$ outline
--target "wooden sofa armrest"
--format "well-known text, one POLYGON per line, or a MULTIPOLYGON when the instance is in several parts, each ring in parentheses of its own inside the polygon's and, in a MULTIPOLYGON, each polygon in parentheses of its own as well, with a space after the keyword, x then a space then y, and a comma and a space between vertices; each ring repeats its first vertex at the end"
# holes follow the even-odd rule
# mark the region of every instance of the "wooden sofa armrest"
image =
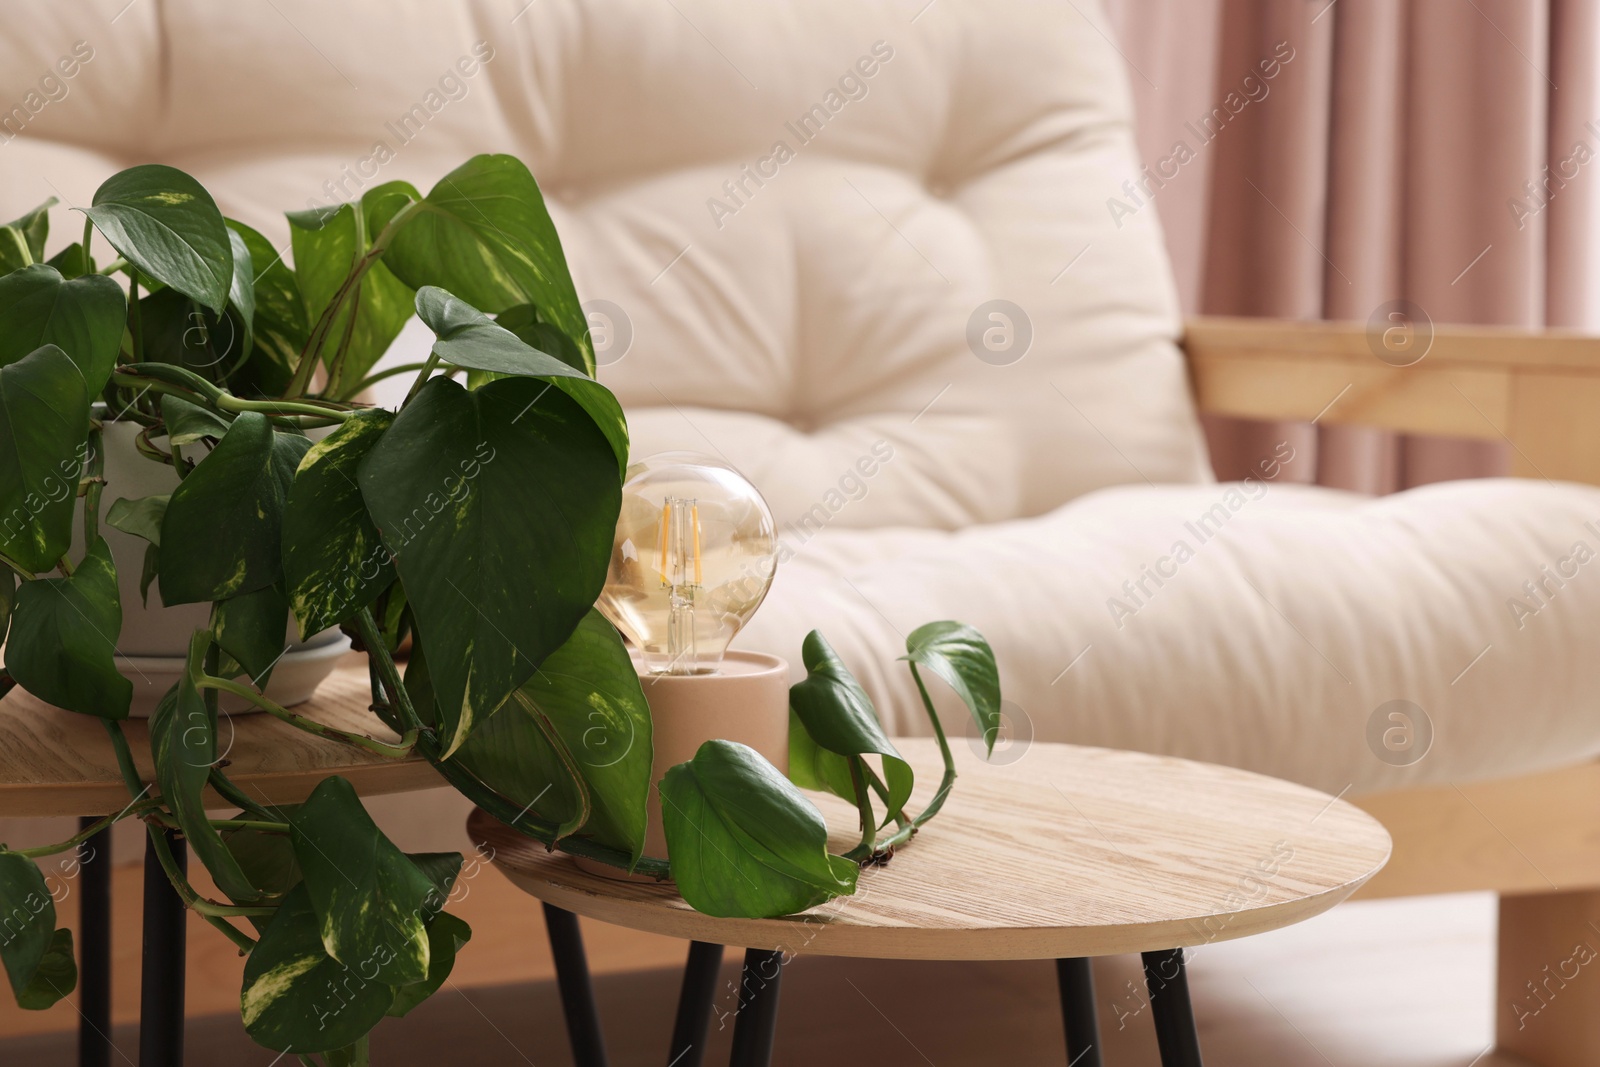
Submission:
POLYGON ((1415 330, 1400 322, 1387 335, 1364 324, 1198 316, 1187 322, 1183 345, 1190 363, 1198 405, 1203 412, 1249 418, 1367 425, 1407 432, 1510 442, 1514 475, 1600 483, 1600 337, 1545 331, 1453 326, 1415 330))

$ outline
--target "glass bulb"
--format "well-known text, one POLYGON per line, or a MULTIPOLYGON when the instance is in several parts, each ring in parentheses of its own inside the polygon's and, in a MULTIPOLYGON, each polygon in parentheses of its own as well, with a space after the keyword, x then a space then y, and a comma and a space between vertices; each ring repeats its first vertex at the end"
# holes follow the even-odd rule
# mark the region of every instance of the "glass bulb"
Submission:
POLYGON ((599 610, 636 646, 649 673, 692 674, 716 671, 729 643, 762 603, 774 575, 777 559, 777 534, 772 514, 759 492, 731 466, 713 457, 682 451, 661 453, 629 466, 623 488, 621 510, 606 584, 598 603, 599 610))

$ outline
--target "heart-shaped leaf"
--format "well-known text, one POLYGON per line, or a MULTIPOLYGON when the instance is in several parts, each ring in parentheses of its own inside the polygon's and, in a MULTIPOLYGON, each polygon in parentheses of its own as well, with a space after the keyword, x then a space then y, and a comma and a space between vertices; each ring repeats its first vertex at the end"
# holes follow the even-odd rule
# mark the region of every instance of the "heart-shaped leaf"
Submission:
POLYGON ((827 853, 827 826, 820 813, 794 785, 753 749, 723 739, 703 743, 694 759, 669 769, 659 786, 673 876, 684 899, 699 912, 720 917, 771 917, 797 913, 839 895, 854 893, 858 869, 854 863, 827 853))
POLYGON ((926 624, 913 631, 907 638, 907 660, 925 666, 949 685, 965 703, 985 738, 987 751, 991 753, 1001 727, 1001 696, 996 660, 988 643, 975 628, 955 621, 939 621, 926 624))
POLYGON ((71 930, 65 928, 55 929, 48 947, 27 987, 15 993, 18 1007, 28 1010, 47 1010, 73 991, 77 983, 77 971, 71 930))
POLYGON ((432 881, 376 827, 347 780, 335 775, 322 781, 291 819, 293 845, 309 896, 320 923, 322 947, 330 955, 364 977, 398 987, 428 978, 429 950, 424 914, 436 892, 432 881))
POLYGON ((330 956, 323 947, 320 917, 313 907, 307 886, 303 883, 288 894, 246 960, 240 1005, 246 1033, 265 1048, 303 1053, 319 1053, 348 1046, 365 1035, 382 1020, 395 999, 395 988, 330 956))
POLYGON ((236 901, 252 901, 260 896, 216 830, 208 822, 204 794, 212 766, 218 761, 218 723, 196 685, 210 639, 206 631, 196 631, 191 640, 184 676, 163 698, 150 719, 149 731, 152 760, 161 797, 183 831, 190 847, 223 892, 236 901))
POLYGON ((358 483, 359 465, 393 423, 394 415, 379 408, 356 413, 328 436, 311 447, 302 460, 286 501, 283 519, 283 568, 293 610, 304 637, 345 620, 372 601, 394 581, 394 568, 364 501, 358 483))
POLYGON ((26 214, 8 223, 8 227, 14 229, 22 236, 33 262, 43 261, 49 230, 49 210, 58 203, 57 197, 52 196, 26 214))
POLYGON ((16 853, 0 851, 0 913, 5 916, 4 937, 0 939, 0 955, 15 995, 20 996, 30 988, 52 943, 55 927, 54 899, 37 864, 31 859, 16 853))
MULTIPOLYGON (((264 831, 251 827, 235 827, 222 830, 220 835, 229 852, 254 887, 267 897, 284 896, 303 880, 289 834, 264 831)), ((278 819, 287 822, 296 808, 291 807, 268 807, 268 812, 278 819)), ((237 818, 247 819, 255 817, 241 811, 237 818)))
POLYGON ((195 179, 171 166, 148 164, 130 168, 112 176, 96 190, 91 207, 81 209, 118 252, 143 272, 220 315, 227 303, 234 269, 234 257, 225 222, 212 197, 195 179))
POLYGON ((169 494, 160 494, 134 499, 120 498, 112 503, 105 516, 108 525, 125 533, 142 538, 159 547, 161 526, 169 499, 169 494))
POLYGON ((94 275, 67 280, 54 267, 38 263, 0 278, 0 366, 14 363, 44 345, 56 345, 78 366, 90 395, 98 395, 113 369, 122 337, 127 303, 121 288, 110 278, 94 275))
POLYGON ((420 633, 427 644, 446 758, 570 635, 590 609, 604 584, 620 501, 621 477, 611 447, 587 413, 567 396, 532 378, 503 379, 471 392, 443 377, 428 381, 360 464, 360 486, 368 509, 395 560, 420 633))
POLYGON ((622 410, 614 395, 590 376, 546 352, 538 350, 494 320, 440 288, 430 286, 418 290, 416 301, 418 316, 438 335, 432 351, 448 364, 497 374, 535 377, 553 384, 578 401, 608 438, 621 470, 627 467, 629 444, 628 431, 622 410))
POLYGON ((531 304, 581 348, 583 369, 592 375, 595 361, 583 314, 559 239, 536 182, 524 164, 510 155, 478 155, 444 177, 423 200, 421 208, 400 227, 384 259, 392 271, 414 289, 433 284, 454 292, 473 306, 495 314, 519 304, 531 304))
POLYGON ((77 489, 87 455, 89 400, 82 374, 61 349, 50 344, 7 366, 0 366, 0 551, 31 572, 50 570, 68 550, 77 489))
POLYGON ((231 426, 231 419, 210 409, 173 395, 162 395, 161 400, 161 412, 170 444, 185 446, 207 439, 220 440, 231 426))
MULTIPOLYGON (((296 276, 309 324, 316 324, 359 260, 369 252, 372 235, 366 232, 365 217, 354 204, 345 204, 333 209, 289 213, 296 276)), ((412 314, 412 289, 392 274, 384 259, 369 267, 359 283, 354 326, 350 328, 350 341, 336 378, 331 373, 327 393, 341 396, 343 387, 359 382, 384 353, 412 314)), ((329 328, 322 350, 324 362, 330 366, 349 325, 351 302, 347 301, 329 328)))
POLYGON ((92 274, 68 280, 53 266, 38 263, 0 279, 0 365, 14 363, 42 345, 57 345, 78 365, 90 394, 97 394, 111 373, 122 339, 127 301, 120 287, 110 278, 92 274))
POLYGON ((286 637, 289 609, 287 597, 276 583, 218 602, 213 610, 212 633, 221 649, 241 667, 252 685, 265 690, 272 669, 287 649, 286 637))
MULTIPOLYGON (((889 792, 888 814, 892 817, 909 798, 914 782, 913 771, 886 736, 869 697, 819 631, 811 631, 802 644, 802 657, 808 677, 790 688, 790 707, 816 745, 829 752, 845 757, 877 754, 883 757, 884 780, 889 792)), ((848 786, 848 763, 841 783, 837 766, 824 761, 814 780, 795 779, 798 784, 814 788, 823 788, 855 802, 855 791, 848 786)), ((791 775, 807 773, 807 761, 803 759, 791 767, 791 775)))
POLYGON ((214 449, 172 492, 161 529, 160 590, 165 605, 220 600, 259 589, 282 579, 281 528, 284 503, 295 470, 310 445, 306 437, 275 431, 266 416, 250 411, 237 417, 214 449))
POLYGON ((543 714, 565 744, 587 786, 593 808, 582 833, 639 857, 643 848, 653 752, 650 712, 629 654, 616 630, 592 608, 565 644, 553 652, 501 710, 475 731, 452 759, 505 798, 561 825, 569 820, 580 805, 564 765, 533 716, 543 714))
POLYGON ((17 592, 12 631, 6 651, 6 669, 25 690, 47 703, 73 711, 108 719, 125 719, 131 702, 132 683, 117 671, 114 656, 122 621, 116 571, 108 546, 103 539, 97 540, 70 577, 38 579, 24 582, 17 592))

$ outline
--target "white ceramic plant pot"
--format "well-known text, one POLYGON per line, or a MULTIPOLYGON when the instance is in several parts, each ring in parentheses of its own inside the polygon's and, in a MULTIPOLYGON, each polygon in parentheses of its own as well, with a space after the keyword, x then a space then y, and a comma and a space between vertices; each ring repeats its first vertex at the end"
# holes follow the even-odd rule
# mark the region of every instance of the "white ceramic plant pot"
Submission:
MULTIPOLYGON (((669 859, 657 785, 670 767, 691 760, 704 742, 719 738, 750 746, 786 775, 789 761, 789 667, 782 658, 764 653, 732 651, 726 653, 718 672, 692 675, 645 674, 641 668, 641 684, 651 712, 653 752, 644 855, 669 859)), ((575 856, 575 862, 587 872, 624 879, 633 877, 610 865, 575 856)))
MULTIPOLYGON (((180 482, 174 469, 139 455, 134 441, 140 427, 131 423, 106 423, 102 438, 106 484, 101 497, 100 531, 110 547, 117 568, 123 621, 117 640, 117 667, 135 686, 130 715, 146 718, 181 675, 192 631, 208 624, 209 604, 161 605, 158 580, 151 583, 147 605, 139 591, 146 541, 108 526, 103 517, 114 501, 174 492, 180 482)), ((333 669, 339 657, 351 646, 348 638, 333 628, 291 645, 272 670, 266 694, 284 707, 306 701, 333 669)), ((256 710, 248 702, 224 693, 221 706, 232 714, 256 710)), ((83 552, 81 522, 75 524, 74 553, 83 552)), ((289 620, 289 634, 297 633, 293 619, 289 620)))

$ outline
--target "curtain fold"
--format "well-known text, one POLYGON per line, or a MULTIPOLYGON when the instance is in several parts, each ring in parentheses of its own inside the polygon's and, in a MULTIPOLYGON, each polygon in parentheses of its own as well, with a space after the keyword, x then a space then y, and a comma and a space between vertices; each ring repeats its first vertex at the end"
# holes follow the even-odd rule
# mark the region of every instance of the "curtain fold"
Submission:
MULTIPOLYGON (((1220 314, 1369 321, 1392 301, 1404 300, 1436 324, 1489 324, 1600 330, 1600 207, 1600 120, 1595 63, 1600 54, 1600 15, 1593 0, 1106 0, 1129 64, 1146 163, 1170 154, 1175 140, 1186 140, 1197 157, 1158 199, 1186 311, 1220 314)), ((1453 478, 1504 474, 1510 467, 1505 443, 1399 436, 1365 428, 1206 420, 1218 476, 1239 477, 1284 439, 1303 457, 1285 476, 1374 493, 1453 478)))

